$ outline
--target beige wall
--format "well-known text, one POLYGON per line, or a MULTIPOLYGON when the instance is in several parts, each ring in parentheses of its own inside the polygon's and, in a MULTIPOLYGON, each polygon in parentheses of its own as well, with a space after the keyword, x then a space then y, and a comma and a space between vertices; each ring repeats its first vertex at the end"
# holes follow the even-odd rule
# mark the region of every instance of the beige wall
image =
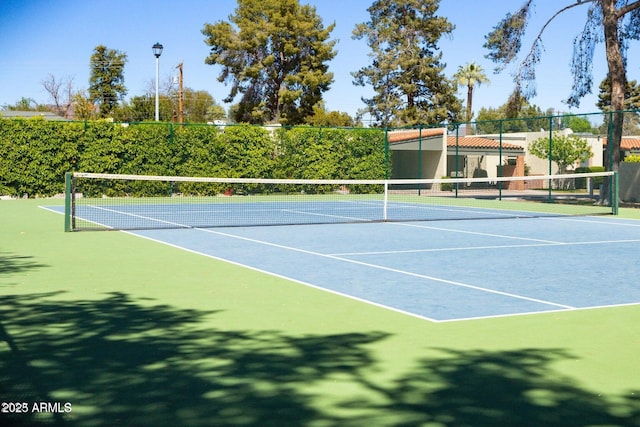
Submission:
POLYGON ((420 178, 440 178, 446 174, 446 153, 439 151, 422 151, 421 165, 417 151, 402 150, 392 151, 392 179, 420 178), (422 166, 419 172, 419 166, 422 166))

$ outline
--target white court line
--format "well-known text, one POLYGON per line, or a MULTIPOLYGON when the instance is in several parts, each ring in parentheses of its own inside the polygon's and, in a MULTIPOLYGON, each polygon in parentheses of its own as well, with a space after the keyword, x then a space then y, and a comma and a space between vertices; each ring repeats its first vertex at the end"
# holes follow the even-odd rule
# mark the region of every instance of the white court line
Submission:
POLYGON ((492 237, 496 237, 508 239, 531 241, 540 242, 550 244, 562 244, 563 242, 531 238, 522 237, 488 233, 454 229, 441 227, 430 226, 419 224, 411 223, 393 222, 389 223, 391 224, 401 226, 429 229, 459 233, 468 234, 478 235, 492 237))
MULTIPOLYGON (((250 265, 234 261, 207 253, 199 251, 165 241, 140 234, 138 232, 121 230, 121 232, 140 238, 141 238, 191 253, 203 256, 264 274, 296 283, 316 289, 325 292, 354 300, 360 302, 375 306, 420 319, 436 323, 442 322, 442 321, 408 311, 403 310, 392 306, 386 305, 352 295, 333 290, 306 282, 290 277, 278 274, 268 270, 264 270, 250 265)), ((193 230, 204 231, 210 231, 203 229, 196 229, 193 230)))
POLYGON ((537 212, 521 211, 512 211, 490 208, 460 206, 450 205, 452 206, 429 204, 428 203, 420 204, 401 202, 390 202, 389 209, 411 209, 431 211, 459 212, 463 212, 466 214, 473 214, 484 215, 488 217, 496 217, 496 216, 508 218, 517 216, 527 218, 536 213, 537 212))
POLYGON ((359 252, 337 253, 329 254, 336 256, 378 255, 389 254, 417 253, 430 252, 464 251, 471 250, 503 249, 516 248, 544 247, 563 246, 577 246, 588 245, 609 244, 640 243, 640 239, 626 239, 624 240, 612 240, 596 241, 574 242, 564 242, 548 243, 530 244, 508 245, 473 246, 469 247, 436 248, 424 249, 402 250, 378 251, 359 252))
POLYGON ((189 228, 189 226, 182 224, 174 222, 162 220, 146 216, 130 213, 125 212, 113 209, 111 209, 99 206, 88 205, 87 207, 93 208, 99 210, 107 211, 126 216, 128 216, 144 220, 157 222, 183 228, 189 228))
POLYGON ((570 310, 565 310, 561 309, 553 310, 539 311, 515 313, 492 315, 469 317, 456 318, 436 321, 438 323, 449 323, 472 320, 476 320, 511 317, 518 316, 523 316, 545 314, 567 312, 604 309, 623 307, 640 306, 640 303, 619 303, 621 304, 603 305, 599 306, 577 307, 570 310))
POLYGON ((333 218, 363 222, 374 222, 379 220, 354 217, 328 214, 318 213, 307 211, 298 211, 290 209, 281 209, 282 212, 288 212, 297 214, 301 214, 305 215, 322 217, 333 218))
POLYGON ((246 237, 230 234, 210 229, 194 228, 199 231, 228 237, 283 249, 331 259, 344 262, 410 276, 456 286, 509 297, 567 309, 574 309, 575 307, 520 295, 490 289, 468 284, 416 273, 409 272, 407 271, 359 261, 302 249, 246 237))
POLYGON ((580 218, 572 217, 542 217, 539 219, 562 221, 581 222, 593 224, 612 225, 618 226, 633 227, 640 227, 640 220, 633 219, 627 218, 612 218, 615 220, 611 221, 609 218, 607 221, 602 220, 598 220, 594 217, 586 217, 589 218, 593 218, 595 219, 584 219, 585 217, 580 218), (622 222, 624 221, 630 221, 628 222, 622 222))

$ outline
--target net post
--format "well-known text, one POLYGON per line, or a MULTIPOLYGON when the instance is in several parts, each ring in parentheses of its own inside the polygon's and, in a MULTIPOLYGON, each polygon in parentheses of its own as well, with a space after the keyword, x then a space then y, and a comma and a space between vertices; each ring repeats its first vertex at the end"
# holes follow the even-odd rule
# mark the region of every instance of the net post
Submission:
POLYGON ((383 221, 387 223, 388 215, 388 188, 389 184, 388 180, 384 180, 384 184, 383 205, 383 221))
POLYGON ((67 232, 73 231, 71 229, 71 204, 72 184, 71 186, 72 178, 72 172, 65 172, 65 200, 64 231, 67 232))

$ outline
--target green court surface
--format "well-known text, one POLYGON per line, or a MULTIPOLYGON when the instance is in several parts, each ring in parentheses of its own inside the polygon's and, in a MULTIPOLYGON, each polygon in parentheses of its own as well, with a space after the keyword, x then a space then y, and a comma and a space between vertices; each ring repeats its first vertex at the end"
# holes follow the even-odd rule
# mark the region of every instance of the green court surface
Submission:
MULTIPOLYGON (((63 203, 59 200, 2 200, 0 204, 0 364, 0 425, 122 426, 198 426, 223 425, 386 426, 639 426, 640 418, 640 305, 443 323, 433 323, 121 232, 63 233, 63 217, 37 206, 63 203)), ((621 209, 622 216, 640 218, 638 210, 621 209)))

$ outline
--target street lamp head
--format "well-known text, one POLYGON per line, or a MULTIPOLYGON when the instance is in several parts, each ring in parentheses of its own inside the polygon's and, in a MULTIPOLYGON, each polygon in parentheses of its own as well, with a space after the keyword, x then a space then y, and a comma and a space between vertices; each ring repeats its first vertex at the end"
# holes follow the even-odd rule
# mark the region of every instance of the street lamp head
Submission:
POLYGON ((155 43, 152 47, 155 57, 158 58, 161 56, 163 49, 163 45, 159 43, 155 43))

